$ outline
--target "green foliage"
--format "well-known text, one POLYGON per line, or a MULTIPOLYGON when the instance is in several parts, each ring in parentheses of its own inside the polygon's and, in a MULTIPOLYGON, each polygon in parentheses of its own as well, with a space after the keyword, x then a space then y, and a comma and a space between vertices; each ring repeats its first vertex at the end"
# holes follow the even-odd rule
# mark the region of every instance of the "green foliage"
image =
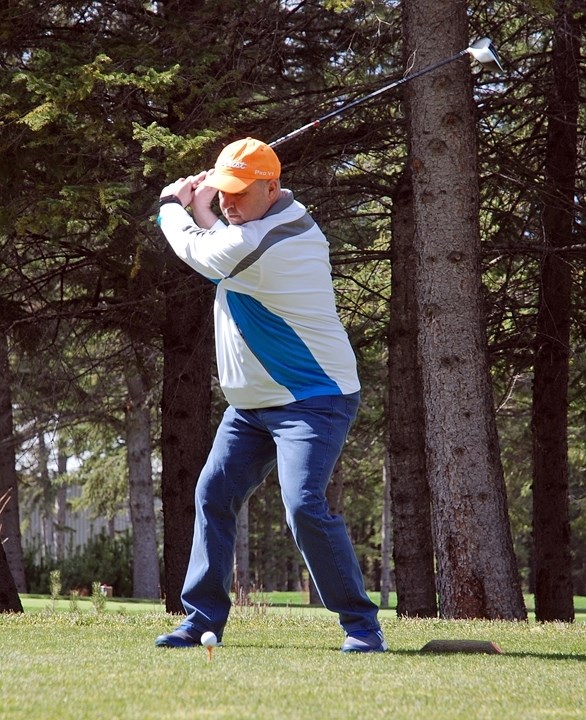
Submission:
POLYGON ((555 13, 555 0, 530 0, 529 4, 535 8, 538 11, 550 16, 553 16, 555 13))
POLYGON ((53 612, 55 610, 57 601, 60 595, 62 586, 60 570, 52 570, 49 575, 49 581, 51 600, 53 612))
POLYGON ((341 12, 351 7, 355 0, 324 0, 324 6, 326 9, 338 12, 341 12))
POLYGON ((167 177, 174 177, 185 173, 185 168, 201 166, 202 158, 209 152, 208 148, 218 137, 219 133, 212 131, 203 131, 194 137, 174 134, 170 129, 153 123, 145 127, 138 123, 133 123, 133 139, 139 142, 142 148, 141 161, 144 166, 143 172, 146 177, 161 171, 161 161, 158 155, 153 156, 152 151, 161 151, 164 157, 163 168, 167 177))
POLYGON ((80 497, 72 501, 72 508, 74 512, 81 509, 89 510, 91 517, 104 517, 111 519, 125 506, 128 492, 128 473, 125 447, 119 443, 102 449, 94 448, 93 454, 83 462, 79 469, 69 475, 68 480, 71 484, 79 483, 82 487, 82 493, 80 497))
POLYGON ((132 597, 132 546, 131 537, 128 532, 113 539, 103 532, 89 540, 85 547, 77 547, 73 553, 64 561, 51 561, 43 559, 35 565, 33 552, 25 553, 25 571, 30 593, 48 593, 53 587, 51 578, 56 577, 55 573, 59 573, 61 585, 59 592, 66 595, 76 592, 88 595, 92 593, 93 583, 104 583, 112 586, 114 595, 121 597, 132 597))
POLYGON ((103 613, 106 607, 106 598, 101 588, 101 583, 98 581, 93 581, 92 586, 91 599, 93 607, 96 613, 99 614, 103 613))

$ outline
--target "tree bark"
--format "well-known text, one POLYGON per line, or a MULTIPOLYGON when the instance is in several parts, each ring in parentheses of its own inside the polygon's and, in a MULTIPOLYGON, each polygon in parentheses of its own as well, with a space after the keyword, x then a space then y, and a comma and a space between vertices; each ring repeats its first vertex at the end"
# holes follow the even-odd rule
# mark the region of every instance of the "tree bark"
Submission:
POLYGON ((383 468, 383 506, 381 522, 381 566, 380 589, 380 608, 389 608, 389 599, 391 588, 392 523, 391 520, 391 498, 390 475, 390 461, 388 453, 385 453, 383 468))
POLYGON ((42 534, 42 544, 41 553, 42 557, 51 561, 56 558, 55 535, 54 531, 55 515, 55 491, 51 479, 49 471, 49 451, 45 439, 44 429, 42 427, 37 434, 38 454, 38 480, 42 493, 41 512, 42 534))
POLYGON ((132 527, 133 567, 133 598, 161 598, 160 579, 156 532, 156 520, 154 508, 154 494, 151 457, 151 422, 146 385, 141 374, 135 351, 131 349, 125 365, 125 374, 128 396, 125 412, 130 516, 132 527))
POLYGON ((426 471, 425 448, 425 426, 421 374, 417 345, 417 311, 415 282, 414 225, 411 181, 408 173, 401 178, 393 197, 391 257, 392 277, 392 291, 390 302, 388 371, 389 375, 389 454, 391 503, 393 522, 393 553, 397 594, 397 612, 399 616, 436 617, 437 608, 430 495, 426 471))
POLYGON ((212 319, 211 314, 213 286, 192 271, 184 268, 176 258, 169 257, 164 286, 166 305, 166 315, 163 328, 164 370, 162 408, 162 491, 164 522, 164 552, 166 608, 168 612, 183 612, 180 596, 189 558, 193 533, 194 511, 194 491, 197 479, 207 457, 211 441, 210 414, 211 408, 212 319))
POLYGON ((0 613, 7 612, 23 613, 23 609, 21 601, 13 578, 11 573, 2 542, 0 542, 0 613))
POLYGON ((0 503, 3 498, 7 501, 0 519, 0 543, 3 543, 6 557, 17 591, 21 593, 26 592, 26 585, 21 540, 19 506, 15 451, 15 440, 14 436, 8 343, 8 338, 4 329, 0 329, 0 503))
MULTIPOLYGON (((526 614, 513 550, 492 396, 482 303, 480 263, 479 202, 474 118, 468 61, 462 60, 406 86, 407 113, 414 205, 416 264, 416 293, 419 317, 418 342, 421 363, 425 418, 426 456, 432 506, 441 617, 450 618, 526 619, 526 614)), ((403 5, 408 54, 413 61, 413 71, 449 56, 468 45, 466 5, 456 0, 446 0, 439 11, 435 0, 410 0, 403 5)))
POLYGON ((579 102, 579 26, 573 15, 577 10, 573 3, 559 0, 556 4, 556 13, 552 59, 553 80, 549 100, 543 223, 545 250, 542 263, 540 294, 535 345, 532 421, 533 441, 533 530, 535 573, 535 597, 536 619, 543 621, 574 621, 569 505, 568 452, 567 424, 572 267, 563 255, 547 250, 572 245, 575 216, 574 205, 577 163, 577 122, 579 102))
POLYGON ((344 515, 344 476, 342 463, 338 462, 335 467, 331 478, 326 490, 326 497, 328 504, 330 513, 334 515, 344 515))
POLYGON ((56 517, 55 540, 55 549, 57 561, 64 561, 66 553, 66 531, 65 527, 67 507, 67 487, 64 480, 67 470, 68 457, 62 449, 59 448, 57 462, 58 466, 57 471, 59 480, 59 484, 56 493, 56 517))

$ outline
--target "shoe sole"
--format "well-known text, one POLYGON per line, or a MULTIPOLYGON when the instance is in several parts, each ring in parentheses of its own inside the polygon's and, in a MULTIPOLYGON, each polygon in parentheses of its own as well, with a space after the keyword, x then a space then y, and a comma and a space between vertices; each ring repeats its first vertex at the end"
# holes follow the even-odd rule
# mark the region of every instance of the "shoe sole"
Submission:
POLYGON ((346 649, 342 647, 340 652, 347 653, 360 653, 383 652, 387 652, 389 648, 386 642, 387 641, 383 641, 380 646, 376 647, 370 647, 362 649, 356 648, 348 648, 346 649))

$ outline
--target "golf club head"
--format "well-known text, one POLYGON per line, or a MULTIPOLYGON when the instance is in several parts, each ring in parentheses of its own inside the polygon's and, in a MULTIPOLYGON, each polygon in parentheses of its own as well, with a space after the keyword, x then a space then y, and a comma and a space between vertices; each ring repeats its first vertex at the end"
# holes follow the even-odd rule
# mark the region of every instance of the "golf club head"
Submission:
POLYGON ((485 37, 477 40, 471 46, 467 48, 467 52, 478 62, 488 70, 504 72, 499 56, 490 38, 485 37))

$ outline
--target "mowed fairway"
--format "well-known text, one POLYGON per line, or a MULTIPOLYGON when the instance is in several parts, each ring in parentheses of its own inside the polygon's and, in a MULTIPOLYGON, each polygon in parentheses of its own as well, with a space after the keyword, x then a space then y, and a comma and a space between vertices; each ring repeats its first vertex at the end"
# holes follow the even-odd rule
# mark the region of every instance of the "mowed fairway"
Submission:
POLYGON ((586 623, 537 625, 472 621, 398 620, 383 614, 383 627, 392 651, 373 655, 343 655, 338 651, 343 636, 333 616, 308 610, 303 613, 235 608, 227 628, 223 647, 215 649, 210 663, 205 649, 173 650, 153 647, 154 636, 175 626, 178 619, 160 612, 42 612, 0 616, 0 716, 3 720, 104 719, 117 720, 174 718, 286 719, 421 718, 586 718, 586 623), (431 639, 491 639, 503 649, 504 655, 420 654, 419 649, 431 639))

